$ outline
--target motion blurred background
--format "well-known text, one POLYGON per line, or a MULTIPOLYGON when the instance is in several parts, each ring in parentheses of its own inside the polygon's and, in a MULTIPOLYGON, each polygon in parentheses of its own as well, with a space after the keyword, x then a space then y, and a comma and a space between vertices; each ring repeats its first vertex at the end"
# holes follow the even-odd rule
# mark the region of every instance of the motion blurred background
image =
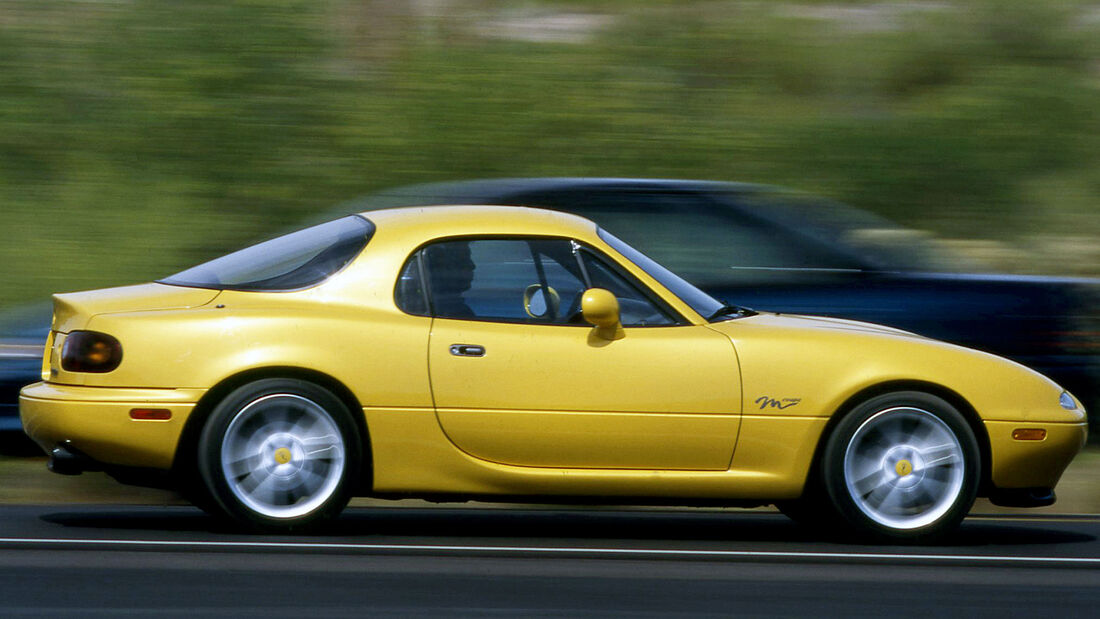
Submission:
POLYGON ((779 184, 840 200, 920 230, 992 271, 1100 276, 1100 3, 1065 1, 750 2, 728 1, 255 0, 206 2, 5 0, 0 5, 0 260, 0 309, 66 291, 156 279, 311 218, 333 205, 385 187, 418 182, 503 176, 615 176, 701 178, 779 184))
MULTIPOLYGON (((460 179, 537 176, 663 177, 726 180, 782 185, 837 200, 893 220, 922 237, 962 270, 1100 277, 1100 3, 1085 1, 948 0, 942 1, 523 0, 253 0, 234 2, 123 0, 2 0, 0 18, 0 314, 32 316, 51 293, 141 282, 162 277, 330 212, 336 205, 395 186, 460 179)), ((76 494, 36 495, 26 464, 4 462, 0 500, 43 500, 76 494)), ((1081 510, 1099 511, 1100 458, 1086 452, 1077 476, 1065 482, 1088 498, 1081 510)), ((113 483, 106 500, 119 498, 113 483)))

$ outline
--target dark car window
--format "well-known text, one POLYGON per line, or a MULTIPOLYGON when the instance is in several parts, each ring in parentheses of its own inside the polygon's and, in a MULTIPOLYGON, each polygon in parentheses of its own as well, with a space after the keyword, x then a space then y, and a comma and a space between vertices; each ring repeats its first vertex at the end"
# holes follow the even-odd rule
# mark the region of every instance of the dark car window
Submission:
POLYGON ((590 287, 607 289, 617 298, 620 308, 620 320, 624 326, 651 326, 675 324, 675 320, 664 310, 644 293, 638 285, 630 281, 622 274, 589 251, 583 250, 579 253, 584 261, 586 273, 590 282, 590 287))
POLYGON ((412 257, 404 268, 395 293, 399 307, 410 313, 417 313, 418 281, 417 261, 423 259, 433 316, 444 318, 499 321, 539 324, 586 325, 581 314, 581 301, 584 291, 591 287, 607 288, 619 299, 623 326, 652 326, 677 324, 669 311, 648 297, 639 286, 588 250, 581 251, 579 244, 563 239, 449 239, 428 245, 412 257))
POLYGON ((428 286, 434 316, 445 318, 489 320, 512 322, 567 324, 569 308, 586 288, 578 268, 569 264, 572 259, 570 243, 563 240, 491 239, 439 241, 424 248, 428 286), (551 293, 534 293, 552 288, 551 293), (533 299, 533 304, 524 303, 533 299))
POLYGON ((429 311, 426 292, 423 285, 420 266, 420 252, 417 252, 408 260, 399 277, 395 291, 395 302, 399 308, 408 313, 416 315, 429 315, 429 311))
POLYGON ((799 233, 803 244, 815 244, 835 248, 837 253, 854 257, 861 264, 873 270, 912 271, 953 271, 963 268, 977 268, 961 256, 931 242, 926 234, 920 231, 901 227, 889 220, 869 212, 821 197, 778 188, 768 188, 755 191, 715 191, 707 195, 737 211, 753 213, 777 228, 799 233))
POLYGON ((345 267, 365 246, 374 230, 374 224, 360 216, 349 216, 272 239, 183 271, 159 281, 166 284, 205 288, 251 291, 283 291, 301 289, 318 283, 345 267))
POLYGON ((598 225, 694 284, 703 285, 734 279, 741 281, 770 280, 783 276, 783 271, 813 270, 818 273, 832 271, 857 271, 863 267, 854 257, 790 230, 719 203, 704 195, 690 192, 583 190, 517 196, 514 201, 572 212, 595 221, 598 225))
POLYGON ((622 255, 659 282, 666 288, 687 304, 701 316, 709 317, 722 308, 723 304, 644 254, 603 229, 599 228, 598 233, 601 238, 622 255))

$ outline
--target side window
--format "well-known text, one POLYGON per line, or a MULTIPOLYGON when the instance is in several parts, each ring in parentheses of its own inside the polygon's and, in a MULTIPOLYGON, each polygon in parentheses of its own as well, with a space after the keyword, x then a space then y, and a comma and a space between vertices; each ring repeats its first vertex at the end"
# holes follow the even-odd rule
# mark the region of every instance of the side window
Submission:
POLYGON ((763 217, 776 210, 754 198, 724 198, 720 201, 692 192, 585 190, 516 196, 515 203, 552 208, 584 216, 692 283, 705 288, 716 283, 767 283, 807 277, 821 278, 824 273, 851 271, 862 266, 835 248, 812 241, 804 232, 813 230, 808 218, 785 225, 769 222, 763 217))
POLYGON ((580 253, 592 287, 603 288, 612 292, 619 302, 621 321, 624 327, 671 325, 677 323, 667 312, 663 310, 637 287, 603 261, 588 251, 582 249, 580 253))
POLYGON ((581 302, 585 289, 596 287, 610 290, 619 301, 622 324, 628 328, 679 324, 670 309, 646 294, 641 285, 593 252, 571 241, 554 239, 463 239, 442 241, 427 246, 407 261, 397 285, 395 299, 399 307, 408 313, 454 319, 485 320, 533 324, 586 325, 581 314, 581 302))
POLYGON ((534 241, 531 246, 538 258, 538 264, 541 268, 541 275, 545 277, 546 283, 550 292, 549 298, 555 310, 553 319, 549 321, 559 324, 586 324, 579 315, 581 300, 584 292, 588 287, 574 252, 573 243, 566 241, 534 241))
POLYGON ((434 315, 445 318, 485 320, 526 323, 567 324, 571 305, 578 303, 585 286, 569 242, 562 240, 508 239, 476 239, 438 242, 425 248, 428 285, 434 315))
POLYGON ((429 315, 426 294, 421 280, 420 265, 420 253, 418 252, 408 260, 398 280, 395 290, 395 302, 398 307, 409 314, 420 315, 429 315))

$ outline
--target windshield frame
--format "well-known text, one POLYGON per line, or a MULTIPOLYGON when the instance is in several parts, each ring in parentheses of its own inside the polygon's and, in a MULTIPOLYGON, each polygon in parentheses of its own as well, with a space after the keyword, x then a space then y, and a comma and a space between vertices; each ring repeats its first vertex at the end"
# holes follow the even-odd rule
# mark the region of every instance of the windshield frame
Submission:
POLYGON ((708 317, 712 316, 726 305, 687 281, 640 251, 615 236, 601 227, 597 227, 597 236, 620 255, 643 271, 687 305, 706 321, 710 322, 708 317))

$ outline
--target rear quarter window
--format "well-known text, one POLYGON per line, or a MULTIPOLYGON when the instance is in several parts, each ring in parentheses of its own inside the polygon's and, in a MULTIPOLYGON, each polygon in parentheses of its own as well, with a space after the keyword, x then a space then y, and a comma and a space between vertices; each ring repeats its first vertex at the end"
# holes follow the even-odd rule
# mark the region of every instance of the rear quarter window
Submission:
POLYGON ((250 291, 287 291, 305 288, 319 283, 339 271, 354 259, 366 245, 374 231, 374 224, 361 216, 355 215, 328 222, 263 242, 191 268, 158 281, 165 284, 216 289, 250 291))

